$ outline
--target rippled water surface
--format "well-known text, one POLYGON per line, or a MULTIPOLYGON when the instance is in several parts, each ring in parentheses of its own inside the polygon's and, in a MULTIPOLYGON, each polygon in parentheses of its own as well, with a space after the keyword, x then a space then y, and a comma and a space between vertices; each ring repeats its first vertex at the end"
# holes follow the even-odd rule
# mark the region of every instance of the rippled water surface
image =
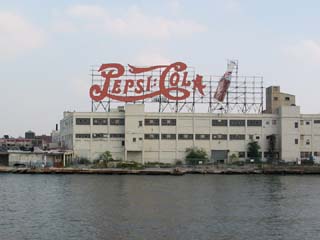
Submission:
POLYGON ((241 175, 237 176, 215 175, 156 176, 58 175, 19 175, 1 174, 0 179, 0 239, 159 239, 269 239, 320 239, 320 176, 281 176, 241 175))

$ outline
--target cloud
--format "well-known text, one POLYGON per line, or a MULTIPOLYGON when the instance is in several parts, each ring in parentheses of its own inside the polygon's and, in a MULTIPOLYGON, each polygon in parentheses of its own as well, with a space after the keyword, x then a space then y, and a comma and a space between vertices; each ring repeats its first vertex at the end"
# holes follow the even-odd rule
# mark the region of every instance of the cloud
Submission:
POLYGON ((175 14, 179 13, 182 7, 182 5, 180 1, 181 0, 169 0, 168 5, 170 11, 175 14))
POLYGON ((65 12, 64 20, 68 25, 77 26, 77 31, 84 31, 82 30, 99 32, 103 34, 110 34, 118 36, 140 36, 146 38, 158 38, 165 39, 174 36, 188 36, 197 33, 204 32, 207 30, 206 26, 187 19, 182 19, 174 20, 160 16, 152 16, 146 14, 136 7, 131 7, 126 10, 122 10, 122 12, 108 11, 106 8, 95 5, 76 5, 68 8, 65 12))
POLYGON ((72 16, 77 17, 93 18, 99 18, 103 17, 106 13, 104 8, 94 5, 76 5, 67 9, 67 14, 72 16))
POLYGON ((237 12, 240 11, 241 7, 240 9, 240 4, 238 0, 225 0, 225 2, 224 2, 226 10, 233 12, 237 12))
POLYGON ((293 58, 294 60, 304 62, 304 63, 315 64, 319 67, 320 61, 320 42, 313 40, 305 40, 295 45, 289 46, 284 49, 284 51, 287 55, 289 57, 293 58))
POLYGON ((25 52, 29 50, 41 47, 44 43, 44 35, 42 31, 38 28, 32 24, 26 19, 23 17, 11 12, 0 12, 0 52, 1 56, 5 56, 7 57, 11 56, 15 56, 25 52))
POLYGON ((153 51, 147 51, 149 52, 144 52, 138 55, 133 61, 133 62, 139 66, 146 66, 162 64, 171 64, 172 62, 173 61, 164 56, 160 53, 153 51))

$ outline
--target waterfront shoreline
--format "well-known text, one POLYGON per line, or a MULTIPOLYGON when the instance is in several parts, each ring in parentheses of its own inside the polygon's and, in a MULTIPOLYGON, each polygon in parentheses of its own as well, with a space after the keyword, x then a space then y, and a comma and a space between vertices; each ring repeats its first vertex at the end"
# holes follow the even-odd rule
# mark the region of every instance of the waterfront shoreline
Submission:
POLYGON ((320 174, 320 166, 274 166, 252 167, 223 167, 207 167, 187 168, 183 167, 175 168, 148 168, 139 170, 131 169, 109 168, 101 168, 97 169, 93 168, 27 168, 5 167, 0 167, 0 173, 25 174, 93 174, 116 175, 175 175, 179 176, 187 174, 226 174, 224 175, 233 174, 302 174, 320 174))

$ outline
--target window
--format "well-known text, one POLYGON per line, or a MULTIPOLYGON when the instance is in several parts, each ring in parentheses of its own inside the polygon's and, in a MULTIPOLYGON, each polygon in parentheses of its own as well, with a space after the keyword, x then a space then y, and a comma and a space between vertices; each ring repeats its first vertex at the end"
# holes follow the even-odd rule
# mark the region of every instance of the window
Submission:
POLYGON ((110 138, 124 138, 125 136, 125 134, 113 133, 111 135, 110 133, 110 138))
POLYGON ((225 134, 213 134, 212 136, 212 140, 227 140, 227 135, 225 134))
POLYGON ((271 123, 268 121, 266 121, 266 125, 269 125, 271 123))
POLYGON ((256 136, 256 140, 259 140, 260 138, 260 136, 256 136))
POLYGON ((155 139, 159 139, 159 134, 144 134, 144 138, 150 140, 155 139))
POLYGON ((139 127, 142 127, 142 121, 137 122, 139 123, 139 127))
POLYGON ((294 125, 295 128, 298 128, 299 127, 299 123, 297 122, 295 122, 294 125))
POLYGON ((121 144, 123 146, 125 146, 125 141, 122 141, 121 144))
POLYGON ((312 154, 312 152, 300 152, 300 157, 305 159, 309 159, 312 154))
POLYGON ((175 140, 176 138, 176 134, 161 134, 161 139, 164 140, 175 140))
POLYGON ((245 158, 245 152, 239 152, 238 154, 239 158, 245 158))
POLYGON ((159 119, 145 119, 145 125, 148 126, 158 126, 159 124, 159 119))
POLYGON ((108 134, 104 133, 93 133, 92 136, 92 138, 108 138, 108 134))
POLYGON ((90 125, 90 118, 76 118, 76 125, 90 125))
POLYGON ((277 124, 277 120, 273 119, 275 120, 272 120, 272 125, 276 125, 277 124))
POLYGON ((320 124, 320 120, 314 120, 314 124, 320 124))
POLYGON ((245 135, 241 134, 231 134, 229 138, 231 140, 245 140, 245 135))
POLYGON ((247 120, 247 126, 262 126, 262 120, 247 120))
POLYGON ((230 120, 230 126, 245 126, 245 120, 230 120))
POLYGON ((264 152, 263 155, 265 158, 269 158, 271 155, 271 153, 269 152, 264 152))
POLYGON ((90 138, 90 134, 76 134, 75 137, 78 138, 90 138))
POLYGON ((178 134, 178 139, 185 140, 193 140, 193 134, 178 134))
POLYGON ((161 125, 164 126, 176 126, 176 119, 161 119, 161 125))
POLYGON ((290 97, 285 97, 285 101, 290 101, 290 97))
POLYGON ((210 140, 210 134, 196 134, 195 137, 196 140, 210 140))
POLYGON ((306 141, 306 145, 310 145, 310 140, 308 138, 306 141))
POLYGON ((299 142, 299 140, 297 139, 295 139, 295 144, 298 144, 299 142))
POLYGON ((273 100, 276 101, 278 100, 278 97, 274 97, 273 100))
POLYGON ((125 119, 121 118, 111 118, 110 121, 110 125, 125 125, 125 119))
POLYGON ((216 119, 212 120, 212 126, 227 126, 228 121, 224 119, 216 119))
POLYGON ((133 138, 133 142, 136 142, 136 138, 133 138))
POLYGON ((310 125, 310 122, 308 121, 306 121, 306 125, 310 125))
POLYGON ((93 125, 108 125, 108 119, 106 118, 93 118, 93 125))

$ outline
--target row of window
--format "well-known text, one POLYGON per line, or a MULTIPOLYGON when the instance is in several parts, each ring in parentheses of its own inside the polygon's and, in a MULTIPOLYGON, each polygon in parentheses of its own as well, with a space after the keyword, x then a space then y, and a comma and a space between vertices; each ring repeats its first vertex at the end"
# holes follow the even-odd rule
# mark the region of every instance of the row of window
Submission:
MULTIPOLYGON (((300 125, 310 125, 311 122, 309 121, 300 120, 300 125)), ((295 122, 294 125, 295 128, 298 128, 299 127, 299 123, 297 122, 295 122)), ((313 120, 314 124, 320 124, 320 120, 314 120, 314 122, 313 120)))
POLYGON ((318 157, 320 156, 320 152, 300 152, 300 157, 303 158, 318 157))
MULTIPOLYGON (((159 126, 160 124, 160 119, 145 119, 143 123, 147 126, 159 126)), ((93 118, 93 122, 92 120, 93 125, 108 125, 108 118, 93 118)), ((91 118, 76 118, 76 125, 91 125, 91 118)), ((123 118, 110 118, 110 125, 125 125, 125 119, 123 118)), ((161 119, 161 125, 164 126, 176 126, 176 119, 161 119)), ((212 121, 212 126, 228 126, 228 120, 224 119, 215 120, 217 119, 213 120, 212 121)), ((229 120, 229 126, 246 126, 246 121, 244 120, 229 120)), ((247 126, 262 126, 262 120, 247 120, 247 126)), ((139 127, 143 124, 139 123, 139 127)))
MULTIPOLYGON (((108 138, 110 135, 110 138, 124 138, 125 136, 125 134, 114 133, 109 134, 103 133, 93 133, 92 136, 92 138, 108 138)), ((80 134, 75 134, 75 137, 78 138, 86 139, 91 138, 91 135, 87 133, 78 133, 80 134)))
MULTIPOLYGON (((228 120, 224 119, 216 119, 212 120, 212 126, 228 126, 228 120)), ((229 126, 246 126, 246 120, 229 120, 229 126)), ((161 125, 166 126, 164 125, 171 126, 176 126, 176 119, 161 119, 161 125)), ((145 119, 145 125, 148 126, 158 126, 160 122, 159 123, 159 119, 145 119)), ((262 126, 262 120, 247 120, 247 126, 262 126)))
MULTIPOLYGON (((181 140, 191 140, 195 139, 193 134, 161 134, 161 139, 164 140, 176 140, 177 138, 181 140)), ((110 135, 110 138, 124 138, 125 134, 118 134, 112 133, 114 134, 98 133, 92 133, 92 138, 108 138, 110 135)), ((230 134, 229 136, 229 140, 244 140, 246 139, 244 134, 230 134)), ((228 140, 228 135, 224 134, 212 134, 212 140, 228 140)), ((195 138, 197 140, 210 140, 210 134, 195 134, 195 138)), ((144 139, 160 139, 160 134, 144 134, 144 139)), ((82 138, 86 139, 91 138, 91 135, 88 133, 79 133, 74 136, 77 138, 82 138)))
MULTIPOLYGON (((93 125, 108 125, 108 118, 93 118, 93 122, 92 120, 93 125)), ((91 119, 89 118, 76 118, 76 125, 91 125, 91 119)), ((161 125, 164 126, 176 126, 176 119, 161 119, 161 125)), ((121 118, 110 118, 110 125, 125 125, 125 119, 121 118)), ((154 125, 157 126, 160 124, 160 120, 158 119, 145 119, 144 122, 146 126, 150 126, 154 125)), ((139 125, 140 126, 142 126, 142 122, 140 120, 139 125)))
MULTIPOLYGON (((228 120, 226 119, 216 119, 212 120, 212 126, 256 126, 258 127, 262 126, 262 120, 256 120, 252 119, 245 121, 247 120, 229 120, 229 125, 228 124, 228 120)), ((110 125, 125 125, 125 119, 123 118, 93 118, 92 120, 92 124, 95 125, 108 125, 110 120, 110 125)), ((143 123, 147 126, 159 126, 160 124, 160 120, 158 119, 145 119, 143 123)), ((76 118, 76 125, 91 125, 91 118, 76 118)), ((161 125, 164 126, 176 126, 176 119, 161 119, 161 125)), ((314 120, 314 124, 320 124, 320 120, 314 120)), ((298 128, 299 124, 298 122, 295 122, 294 125, 295 128, 298 128)), ((272 124, 276 126, 276 120, 272 120, 272 124)), ((310 121, 305 121, 306 125, 310 125, 310 121)), ((302 124, 303 126, 304 122, 302 119, 301 122, 301 126, 302 124)), ((140 123, 139 121, 139 126, 142 126, 142 122, 140 123)))
MULTIPOLYGON (((93 125, 108 125, 108 118, 93 118, 92 121, 93 125)), ((91 125, 91 118, 76 118, 76 125, 91 125)), ((125 119, 123 118, 110 118, 110 125, 125 125, 125 119)))
MULTIPOLYGON (((224 119, 220 119, 216 120, 212 120, 212 126, 228 126, 228 120, 224 119)), ((246 120, 229 120, 229 126, 246 126, 246 120)), ((247 126, 262 126, 262 120, 247 120, 247 126)))
MULTIPOLYGON (((161 125, 164 126, 176 126, 176 119, 161 119, 161 125)), ((159 126, 160 122, 159 119, 145 119, 144 122, 145 125, 148 126, 159 126)))
MULTIPOLYGON (((210 140, 210 134, 195 134, 195 136, 192 134, 161 134, 161 139, 164 140, 174 140, 178 138, 180 140, 193 140, 194 138, 197 140, 210 140)), ((228 135, 224 134, 212 134, 212 140, 226 140, 228 139, 228 135)), ((245 135, 243 134, 230 134, 229 137, 230 140, 245 140, 245 135)), ((146 139, 160 139, 160 134, 145 134, 144 137, 146 139)))

